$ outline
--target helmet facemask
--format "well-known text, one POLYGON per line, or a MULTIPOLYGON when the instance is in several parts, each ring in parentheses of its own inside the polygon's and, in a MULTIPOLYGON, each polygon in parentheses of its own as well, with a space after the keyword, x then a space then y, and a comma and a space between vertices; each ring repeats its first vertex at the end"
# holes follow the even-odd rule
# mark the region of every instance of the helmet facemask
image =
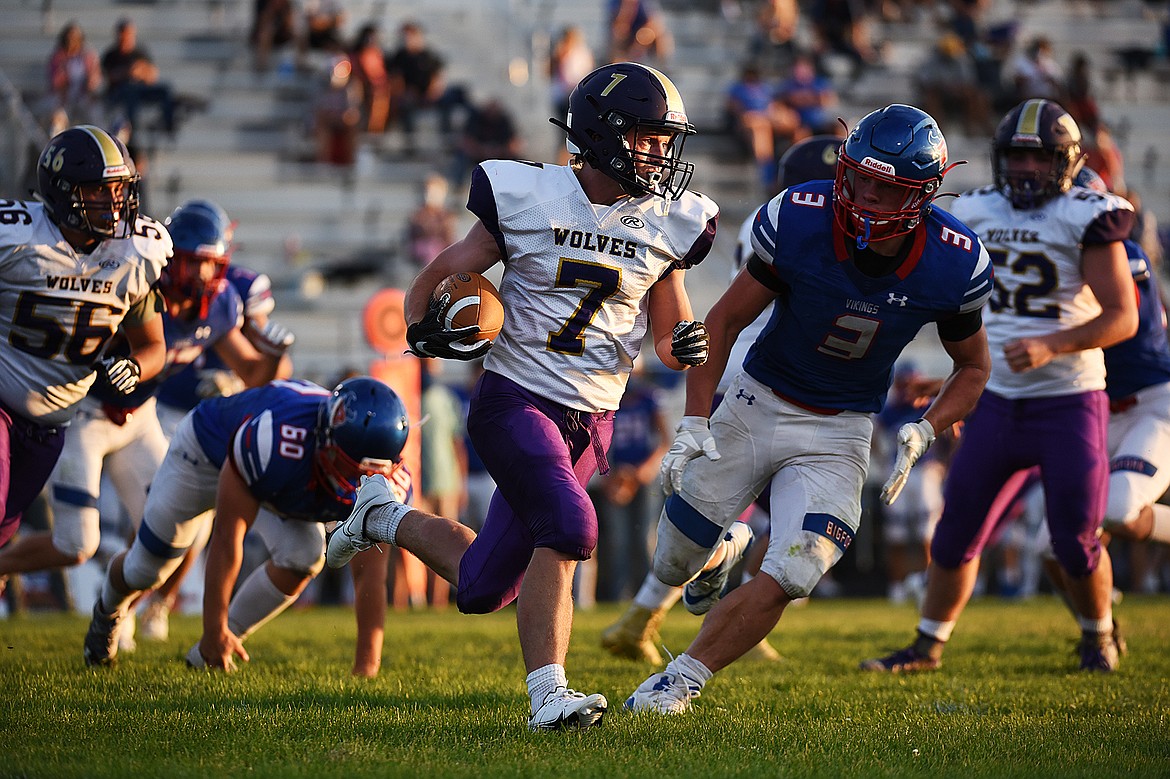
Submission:
POLYGON ((208 315, 211 303, 222 289, 230 259, 230 253, 221 247, 219 252, 213 247, 200 247, 195 251, 177 248, 161 275, 159 286, 169 304, 184 310, 184 304, 193 303, 186 309, 194 313, 193 319, 205 319, 208 315))
POLYGON ((326 444, 318 447, 314 464, 314 469, 318 482, 328 486, 334 493, 339 502, 348 505, 353 503, 355 494, 360 485, 360 477, 381 474, 389 478, 398 469, 402 467, 402 463, 393 461, 366 457, 359 462, 348 456, 342 448, 335 444, 326 444))
POLYGON ((997 126, 992 143, 992 168, 996 188, 1008 198, 1015 209, 1028 210, 1036 208, 1068 191, 1084 162, 1081 132, 1074 119, 1057 103, 1044 99, 1029 99, 1009 111, 997 126), (1012 154, 1029 152, 1044 160, 1047 165, 1010 165, 1009 158, 1012 154))
POLYGON ((883 172, 866 160, 860 163, 842 154, 838 161, 834 191, 834 214, 839 227, 849 236, 857 240, 859 246, 908 234, 920 224, 928 204, 938 192, 941 180, 930 179, 926 181, 904 178, 889 172, 883 172), (868 206, 861 203, 856 194, 856 178, 859 174, 877 179, 883 192, 899 191, 898 197, 882 197, 883 203, 897 202, 895 207, 868 206))
POLYGON ((56 214, 65 226, 79 231, 96 240, 123 239, 130 236, 139 210, 139 175, 135 174, 93 182, 80 183, 72 186, 60 178, 54 182, 60 189, 69 191, 69 211, 63 215, 56 214))
POLYGON ((1037 149, 1038 152, 1045 152, 1049 160, 1048 165, 1028 170, 1012 170, 1009 159, 1014 152, 1026 152, 1028 147, 1012 147, 1008 149, 997 149, 993 150, 994 180, 997 188, 1011 201, 1014 208, 1021 210, 1029 210, 1039 207, 1051 199, 1067 192, 1085 160, 1077 143, 1075 150, 1078 158, 1072 159, 1072 150, 1068 145, 1055 150, 1037 149))

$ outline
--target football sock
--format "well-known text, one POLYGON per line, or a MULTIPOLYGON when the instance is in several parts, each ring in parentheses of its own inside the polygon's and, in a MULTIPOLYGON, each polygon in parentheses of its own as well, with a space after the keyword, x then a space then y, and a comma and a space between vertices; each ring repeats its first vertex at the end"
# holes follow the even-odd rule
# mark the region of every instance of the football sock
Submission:
POLYGON ((684 589, 680 587, 674 587, 661 582, 651 571, 646 577, 633 600, 633 604, 652 611, 671 608, 680 598, 684 589))
POLYGON ((1153 520, 1149 540, 1163 543, 1170 544, 1170 506, 1155 503, 1152 507, 1153 511, 1153 520))
POLYGON ((550 693, 559 687, 567 688, 567 677, 563 665, 557 664, 548 664, 529 673, 526 678, 531 704, 531 711, 535 714, 550 693))
POLYGON ((297 597, 287 595, 277 588, 268 575, 267 565, 261 565, 250 574, 231 599, 228 612, 228 627, 236 636, 242 640, 285 609, 295 601, 297 597))
POLYGON ((694 683, 701 689, 713 674, 704 664, 684 652, 670 661, 666 668, 666 672, 678 673, 686 677, 689 681, 694 683))
POLYGON ((944 642, 948 641, 956 624, 956 621, 940 621, 932 620, 922 617, 919 622, 917 629, 919 633, 932 638, 940 642, 944 642))
POLYGON ((102 585, 100 597, 100 610, 106 614, 122 613, 126 611, 131 601, 137 593, 125 594, 118 591, 113 587, 108 571, 102 585))
POLYGON ((396 545, 396 536, 399 524, 406 515, 413 510, 410 506, 395 502, 371 508, 366 516, 364 526, 364 534, 369 540, 385 542, 396 545))
POLYGON ((1104 635, 1108 635, 1112 634, 1113 628, 1113 621, 1111 609, 1100 619, 1098 619, 1077 615, 1077 621, 1083 633, 1087 634, 1104 635))

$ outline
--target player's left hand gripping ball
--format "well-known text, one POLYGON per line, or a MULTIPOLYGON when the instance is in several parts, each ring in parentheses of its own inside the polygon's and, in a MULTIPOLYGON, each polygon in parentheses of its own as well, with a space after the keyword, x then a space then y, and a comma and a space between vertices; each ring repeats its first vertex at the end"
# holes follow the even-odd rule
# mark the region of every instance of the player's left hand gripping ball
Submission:
POLYGON ((890 505, 895 501, 905 485, 912 467, 927 450, 936 438, 932 425, 924 419, 902 425, 898 433, 898 449, 894 469, 884 485, 881 494, 881 499, 886 505, 890 505))
POLYGON ((136 389, 139 383, 141 372, 140 366, 134 359, 127 357, 111 357, 104 358, 100 363, 100 368, 103 380, 114 390, 123 395, 129 395, 136 389))
POLYGON ((684 320, 676 324, 672 334, 671 353, 680 363, 690 366, 699 366, 706 362, 709 351, 709 334, 703 322, 684 320))

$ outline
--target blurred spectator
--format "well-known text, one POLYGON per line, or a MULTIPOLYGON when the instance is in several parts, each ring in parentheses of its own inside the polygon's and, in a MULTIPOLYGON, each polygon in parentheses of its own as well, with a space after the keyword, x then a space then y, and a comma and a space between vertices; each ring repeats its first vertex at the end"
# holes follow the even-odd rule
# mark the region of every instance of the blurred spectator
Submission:
POLYGON ((352 166, 356 157, 358 127, 361 116, 361 88, 352 77, 352 64, 346 56, 338 55, 333 58, 326 80, 314 98, 312 118, 317 161, 340 166, 352 166))
POLYGON ((253 52, 253 69, 259 73, 269 70, 271 52, 281 48, 296 39, 296 22, 295 11, 292 0, 255 0, 253 8, 253 19, 249 39, 253 52))
POLYGON ((751 56, 758 61, 766 64, 766 68, 771 72, 778 72, 787 67, 795 51, 795 39, 800 18, 800 9, 796 0, 764 0, 759 3, 754 19, 755 24, 749 45, 751 56))
POLYGON ((814 57, 803 53, 796 56, 789 76, 780 82, 776 90, 776 98, 783 104, 797 113, 800 122, 807 134, 833 133, 836 125, 835 119, 828 111, 837 105, 837 94, 830 79, 818 73, 814 57))
POLYGON ((70 21, 62 28, 48 62, 48 82, 53 101, 52 110, 61 109, 67 114, 69 124, 92 123, 98 121, 97 112, 102 77, 100 61, 95 50, 86 45, 83 31, 76 21, 70 21))
POLYGON ((346 19, 345 8, 339 0, 305 0, 303 13, 304 27, 304 38, 303 45, 306 49, 333 53, 344 50, 344 26, 346 19))
POLYGON ((354 70, 353 74, 362 91, 362 106, 363 126, 368 133, 381 134, 386 128, 390 109, 391 91, 390 80, 385 61, 385 52, 382 46, 378 24, 368 23, 362 27, 358 34, 350 55, 354 70))
POLYGON ((852 77, 856 79, 865 65, 879 62, 879 57, 871 42, 869 12, 864 0, 813 0, 809 13, 816 40, 816 52, 822 68, 824 56, 835 53, 846 56, 853 64, 852 77))
MULTIPOLYGON (((455 241, 456 216, 447 206, 448 181, 440 175, 433 173, 425 178, 422 184, 422 201, 416 210, 410 215, 407 228, 407 242, 409 258, 415 271, 430 263, 445 248, 455 241)), ((456 516, 450 513, 442 516, 456 516)))
POLYGON ((1082 148, 1086 154, 1085 165, 1098 173, 1110 192, 1121 192, 1125 190, 1124 164, 1122 155, 1108 126, 1101 120, 1094 124, 1079 124, 1082 134, 1082 148))
MULTIPOLYGON (((564 28, 553 45, 549 60, 549 72, 552 109, 552 116, 563 120, 567 114, 568 98, 572 91, 584 76, 591 72, 595 66, 595 58, 586 41, 584 32, 580 26, 571 25, 564 28)), ((559 164, 567 164, 569 157, 569 153, 565 145, 565 133, 557 127, 556 133, 559 164)))
POLYGON ((655 0, 607 0, 606 16, 609 33, 609 58, 611 62, 624 61, 644 62, 650 60, 661 63, 669 60, 673 54, 674 40, 667 27, 663 13, 655 0))
POLYGON ((992 115, 997 116, 1007 112, 1017 104, 1014 85, 1009 85, 1005 76, 1018 29, 1018 22, 1008 22, 988 27, 981 37, 979 44, 971 51, 980 88, 989 101, 992 115))
POLYGON ((949 0, 948 4, 950 13, 946 26, 947 30, 957 35, 962 41, 967 50, 972 52, 979 43, 981 38, 982 19, 990 4, 990 0, 949 0))
POLYGON ((388 58, 386 65, 393 87, 391 111, 400 118, 407 153, 413 153, 417 111, 426 108, 436 108, 439 115, 440 131, 445 135, 450 135, 453 129, 452 114, 457 107, 467 108, 467 99, 461 87, 447 85, 444 60, 428 46, 423 28, 416 22, 408 21, 401 24, 399 46, 388 58))
POLYGON ((991 133, 994 128, 989 102, 979 83, 974 63, 960 37, 952 32, 942 35, 926 58, 915 71, 914 84, 918 92, 920 107, 945 125, 950 121, 961 121, 966 135, 975 136, 991 133))
POLYGON ((1098 125, 1100 119, 1100 111, 1094 95, 1092 84, 1091 61, 1083 51, 1078 51, 1073 55, 1065 88, 1066 94, 1065 108, 1081 127, 1098 125))
POLYGON ((1015 101, 1018 103, 1030 98, 1046 98, 1063 103, 1063 86, 1064 80, 1061 68, 1053 56, 1051 42, 1046 38, 1041 36, 1033 39, 1028 45, 1026 49, 1015 57, 1010 68, 1012 81, 1015 91, 1015 101))
POLYGON ((499 99, 491 98, 479 107, 472 108, 459 137, 453 161, 452 182, 462 186, 467 175, 475 165, 489 159, 519 159, 522 153, 523 144, 510 113, 499 99))
POLYGON ((777 144, 782 143, 786 146, 794 141, 802 132, 799 116, 796 111, 774 99, 775 91, 763 78, 759 67, 750 63, 742 66, 740 78, 728 88, 726 109, 735 134, 747 145, 757 166, 761 183, 765 191, 770 192, 776 179, 777 144))
POLYGON ((121 107, 127 119, 136 130, 141 129, 138 120, 140 105, 145 104, 157 104, 160 108, 163 129, 169 137, 175 134, 176 102, 171 85, 159 81, 159 71, 145 48, 138 45, 136 24, 131 20, 123 17, 115 26, 115 42, 102 56, 101 65, 107 84, 107 101, 114 106, 121 107))

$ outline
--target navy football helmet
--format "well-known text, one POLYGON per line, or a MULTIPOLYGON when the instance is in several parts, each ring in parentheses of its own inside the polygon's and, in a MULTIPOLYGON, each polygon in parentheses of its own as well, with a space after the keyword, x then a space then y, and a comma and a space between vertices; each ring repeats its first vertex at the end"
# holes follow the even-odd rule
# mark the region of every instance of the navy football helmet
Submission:
POLYGON ((317 448, 314 466, 318 482, 332 490, 342 503, 352 503, 361 476, 381 473, 388 476, 400 466, 401 455, 409 433, 409 422, 405 405, 396 393, 381 381, 367 376, 348 379, 339 384, 321 406, 317 428, 317 448))
POLYGON ((1035 208, 1069 190, 1086 157, 1081 144, 1081 132, 1074 119, 1056 102, 1044 99, 1029 99, 1012 109, 1000 122, 993 137, 992 148, 992 163, 995 186, 1010 200, 1015 208, 1023 210, 1035 208), (1046 153, 1052 159, 1047 169, 1033 172, 1008 171, 1007 155, 1014 151, 1038 151, 1046 153))
POLYGON ((809 181, 816 180, 834 179, 842 139, 831 135, 816 135, 803 140, 793 145, 786 150, 779 160, 779 182, 782 189, 809 181))
POLYGON ((949 165, 946 141, 936 121, 928 114, 913 106, 894 104, 864 116, 851 131, 841 147, 837 165, 834 190, 834 213, 838 226, 862 248, 870 242, 908 234, 920 224, 934 197, 938 195, 944 176, 956 163, 949 165), (877 179, 885 184, 903 190, 899 206, 891 210, 879 209, 858 201, 855 188, 856 176, 860 174, 877 179))
POLYGON ((53 221, 58 225, 77 231, 96 241, 125 238, 132 233, 139 209, 139 175, 125 145, 112 134, 96 126, 80 125, 66 130, 53 137, 42 151, 38 160, 36 193, 53 221))
POLYGON ((178 306, 187 301, 194 303, 198 319, 206 318, 212 301, 224 287, 226 273, 230 260, 231 222, 223 210, 208 200, 189 201, 178 208, 167 218, 165 224, 172 238, 174 254, 161 274, 159 287, 169 302, 178 306))
POLYGON ((681 96, 673 83, 661 72, 638 63, 624 62, 606 65, 587 75, 570 94, 566 123, 554 118, 550 121, 565 130, 568 136, 568 150, 619 183, 627 194, 636 197, 652 194, 675 200, 686 190, 695 167, 681 158, 685 137, 696 132, 688 120, 681 96), (672 141, 666 155, 637 151, 631 147, 630 132, 651 134, 672 134, 672 141))

